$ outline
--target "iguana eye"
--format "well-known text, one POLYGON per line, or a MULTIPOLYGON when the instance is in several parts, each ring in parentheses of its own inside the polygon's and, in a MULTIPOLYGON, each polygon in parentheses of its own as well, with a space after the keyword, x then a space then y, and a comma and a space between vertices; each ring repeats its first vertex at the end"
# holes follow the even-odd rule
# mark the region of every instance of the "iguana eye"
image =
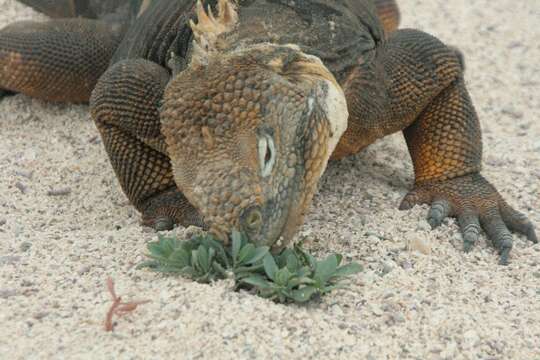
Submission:
POLYGON ((262 134, 259 138, 258 143, 258 148, 259 160, 261 169, 261 173, 263 177, 269 176, 272 170, 275 163, 276 158, 276 154, 274 140, 270 135, 266 134, 262 134))

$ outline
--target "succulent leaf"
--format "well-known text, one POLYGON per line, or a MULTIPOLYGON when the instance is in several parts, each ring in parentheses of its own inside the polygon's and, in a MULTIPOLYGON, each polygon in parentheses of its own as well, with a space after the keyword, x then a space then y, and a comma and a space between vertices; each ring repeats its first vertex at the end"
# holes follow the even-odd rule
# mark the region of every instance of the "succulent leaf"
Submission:
POLYGON ((343 257, 335 253, 320 261, 306 252, 298 244, 293 248, 285 249, 280 254, 272 255, 268 246, 257 247, 249 241, 246 235, 234 230, 231 235, 231 245, 226 247, 211 235, 199 235, 185 241, 181 241, 174 237, 159 236, 158 241, 147 244, 149 260, 142 263, 136 268, 144 267, 166 274, 176 274, 190 278, 198 282, 206 283, 225 278, 234 278, 237 288, 243 284, 242 288, 253 289, 259 296, 280 302, 295 302, 302 303, 336 289, 344 287, 342 280, 363 270, 357 262, 340 266, 343 257))

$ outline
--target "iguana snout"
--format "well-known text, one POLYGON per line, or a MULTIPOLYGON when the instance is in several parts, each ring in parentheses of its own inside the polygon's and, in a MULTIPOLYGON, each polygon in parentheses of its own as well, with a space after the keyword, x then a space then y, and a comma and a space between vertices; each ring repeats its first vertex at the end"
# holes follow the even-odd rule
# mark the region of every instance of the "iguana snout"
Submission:
POLYGON ((166 90, 161 113, 162 129, 178 187, 203 216, 211 232, 226 240, 226 235, 234 228, 246 231, 255 242, 273 245, 282 237, 284 243, 290 240, 301 223, 315 191, 317 182, 325 168, 329 157, 346 127, 348 114, 343 92, 332 75, 317 58, 302 53, 297 47, 263 44, 210 56, 203 65, 192 66, 172 79, 166 90))

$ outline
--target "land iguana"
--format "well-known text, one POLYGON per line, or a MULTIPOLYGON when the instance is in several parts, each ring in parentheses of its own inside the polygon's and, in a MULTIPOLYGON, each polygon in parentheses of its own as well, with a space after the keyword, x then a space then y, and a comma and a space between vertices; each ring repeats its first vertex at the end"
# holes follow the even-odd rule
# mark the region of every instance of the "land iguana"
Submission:
POLYGON ((394 0, 219 0, 199 2, 192 0, 23 0, 27 4, 54 18, 45 22, 18 22, 0 30, 0 89, 58 102, 89 102, 92 115, 120 184, 132 204, 142 213, 143 223, 159 230, 170 229, 176 224, 204 226, 224 242, 232 228, 242 229, 257 243, 286 245, 302 222, 329 159, 339 159, 356 153, 383 136, 402 130, 414 165, 415 185, 400 204, 400 209, 409 209, 417 204, 429 204, 428 222, 437 228, 447 216, 456 217, 463 236, 465 252, 470 250, 483 229, 500 253, 500 263, 507 264, 513 241, 511 230, 524 234, 532 241, 538 242, 533 225, 523 214, 513 209, 480 173, 482 152, 480 124, 465 85, 463 60, 459 52, 423 31, 399 28, 399 10, 394 0))

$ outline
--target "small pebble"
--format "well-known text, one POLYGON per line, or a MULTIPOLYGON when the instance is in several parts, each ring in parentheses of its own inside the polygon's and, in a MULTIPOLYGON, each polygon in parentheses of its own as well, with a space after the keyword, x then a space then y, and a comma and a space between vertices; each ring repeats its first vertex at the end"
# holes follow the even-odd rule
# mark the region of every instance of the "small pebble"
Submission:
POLYGON ((362 277, 361 278, 364 285, 369 285, 374 283, 379 277, 374 271, 370 270, 362 273, 362 277))
POLYGON ((25 241, 20 244, 20 249, 22 252, 26 252, 27 251, 31 248, 32 244, 31 242, 25 241))
POLYGON ((487 343, 491 349, 492 349, 498 353, 502 353, 504 351, 504 347, 501 343, 494 340, 492 341, 488 341, 487 343))
POLYGON ((371 244, 375 244, 379 242, 380 240, 381 239, 373 235, 370 235, 369 237, 368 235, 367 242, 371 244))
POLYGON ((488 156, 485 161, 485 163, 491 166, 497 167, 501 167, 506 165, 507 163, 508 162, 500 158, 493 156, 488 156))
POLYGON ((15 290, 13 289, 0 289, 0 299, 7 299, 10 297, 15 296, 19 293, 15 290))
POLYGON ((33 177, 34 171, 25 170, 21 169, 22 170, 16 170, 15 173, 16 175, 24 177, 31 180, 33 177))
POLYGON ((5 225, 7 221, 5 220, 7 219, 2 219, 4 218, 0 219, 0 226, 1 226, 5 225))
POLYGON ((71 193, 71 189, 68 187, 64 187, 66 188, 62 188, 52 189, 47 192, 47 195, 52 196, 63 196, 68 195, 71 193))
POLYGON ((21 282, 21 286, 24 287, 30 287, 34 285, 34 282, 33 282, 29 280, 23 279, 21 282))
POLYGON ((394 263, 389 261, 386 261, 382 263, 382 268, 381 273, 383 276, 388 274, 395 268, 395 264, 394 263))
POLYGON ((14 256, 10 255, 8 256, 1 256, 0 259, 0 266, 8 264, 14 264, 20 261, 22 257, 18 256, 14 256))
POLYGON ((339 305, 333 305, 332 307, 331 305, 331 310, 334 315, 338 316, 342 316, 345 314, 339 305))
POLYGON ((15 183, 15 187, 23 194, 26 194, 27 192, 27 186, 21 182, 19 182, 19 181, 15 183))
POLYGON ((49 314, 49 312, 43 311, 41 312, 39 312, 33 315, 33 318, 37 320, 40 320, 48 316, 49 314))
POLYGON ((408 260, 403 260, 400 264, 400 265, 404 270, 408 270, 412 269, 413 266, 412 265, 410 261, 408 260))
POLYGON ((446 359, 451 359, 455 358, 455 354, 457 350, 457 345, 455 342, 451 341, 452 342, 447 343, 446 347, 440 354, 441 358, 446 359))
POLYGON ((538 140, 533 143, 533 151, 538 152, 540 152, 540 140, 538 140))
POLYGON ((476 331, 471 329, 472 330, 469 330, 463 334, 465 346, 466 348, 470 348, 474 347, 476 343, 481 339, 476 331))
POLYGON ((513 108, 514 107, 507 106, 502 109, 501 112, 502 113, 509 116, 514 119, 519 119, 523 118, 524 114, 520 111, 513 108))
POLYGON ((428 239, 423 234, 419 233, 410 232, 405 235, 407 242, 407 247, 409 251, 417 251, 428 256, 431 252, 431 245, 428 239))
POLYGON ((531 122, 527 122, 527 123, 520 124, 519 127, 522 130, 529 130, 532 124, 531 122))
POLYGON ((417 225, 417 229, 423 231, 429 231, 431 230, 431 226, 429 224, 426 220, 420 220, 417 225))
POLYGON ((399 313, 395 313, 391 314, 391 318, 394 323, 402 323, 406 321, 404 315, 398 312, 399 313))
POLYGON ((83 267, 79 269, 77 273, 78 273, 79 276, 83 275, 89 272, 91 268, 91 266, 83 266, 83 267))
POLYGON ((380 306, 376 305, 371 305, 371 309, 372 313, 376 315, 377 316, 381 316, 385 313, 384 312, 380 306))

